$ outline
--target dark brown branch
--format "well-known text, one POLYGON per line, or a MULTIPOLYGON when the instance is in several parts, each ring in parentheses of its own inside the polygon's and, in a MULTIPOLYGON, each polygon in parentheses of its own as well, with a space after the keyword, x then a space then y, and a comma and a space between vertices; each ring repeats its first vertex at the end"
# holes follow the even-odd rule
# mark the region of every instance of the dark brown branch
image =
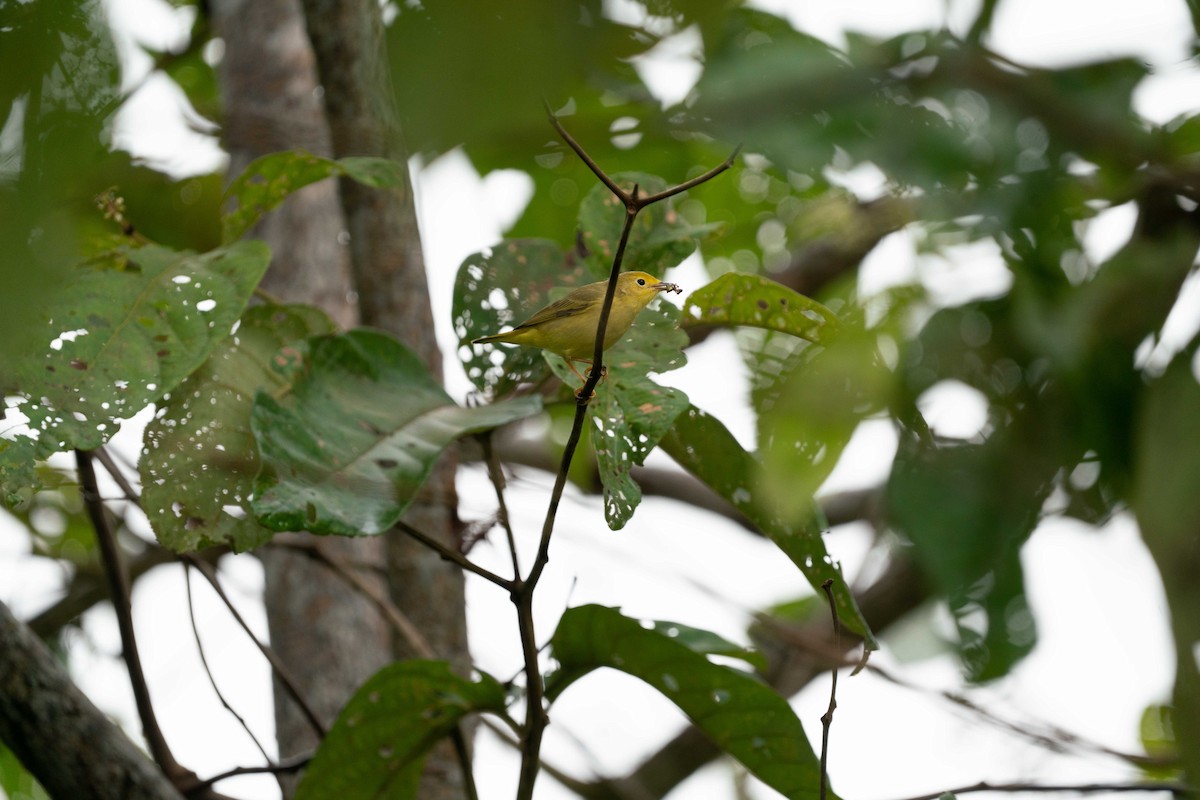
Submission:
POLYGON ((306 767, 312 759, 312 754, 297 757, 280 762, 262 766, 236 767, 203 780, 199 785, 203 788, 207 788, 223 780, 244 775, 263 774, 269 773, 277 776, 297 772, 306 767))
POLYGON ((1106 792, 1119 793, 1153 791, 1169 792, 1178 796, 1192 796, 1195 792, 1189 787, 1179 783, 1167 782, 1064 784, 1009 783, 1003 784, 991 784, 984 781, 971 785, 910 797, 903 800, 934 800, 947 795, 956 795, 980 792, 1083 793, 1095 793, 1106 792))
POLYGON ((476 564, 458 551, 448 547, 427 534, 400 520, 395 524, 396 528, 402 531, 412 538, 434 551, 444 560, 454 563, 464 570, 483 578, 507 591, 513 591, 513 582, 503 578, 487 569, 476 564))
MULTIPOLYGON (((838 669, 836 665, 830 670, 831 676, 831 690, 829 703, 826 712, 821 716, 822 728, 822 735, 820 757, 820 775, 819 798, 823 800, 827 797, 828 785, 828 753, 830 732, 834 713, 837 706, 836 696, 837 690, 838 669)), ((835 640, 836 651, 841 652, 840 639, 840 626, 835 599, 832 591, 833 579, 826 579, 821 587, 825 594, 830 608, 832 620, 832 629, 835 640)))
POLYGON ((595 340, 593 363, 587 379, 577 394, 576 412, 551 494, 536 556, 525 579, 515 578, 510 596, 517 609, 526 683, 526 712, 517 800, 531 800, 538 772, 541 741, 548 720, 544 706, 544 685, 538 663, 538 652, 532 607, 534 592, 549 558, 549 548, 558 509, 572 460, 580 439, 590 400, 594 390, 604 372, 603 355, 605 333, 626 248, 636 216, 645 207, 715 177, 731 165, 734 155, 718 167, 697 178, 648 197, 640 196, 637 184, 628 193, 621 189, 565 130, 547 105, 547 111, 552 125, 581 159, 626 207, 626 215, 619 242, 615 252, 604 299, 600 311, 595 340))
POLYGON ((155 764, 75 686, 59 660, 27 626, 21 624, 4 604, 0 602, 0 738, 53 798, 88 797, 97 800, 181 800, 182 796, 155 764))
POLYGON ((76 449, 76 460, 84 505, 96 535, 122 642, 122 654, 127 666, 135 702, 149 751, 164 773, 177 785, 189 779, 190 773, 176 761, 158 724, 140 660, 132 619, 130 583, 100 495, 90 453, 76 449))
POLYGON ((498 506, 497 518, 505 533, 512 561, 513 573, 514 580, 519 578, 521 574, 518 553, 510 516, 508 512, 504 491, 505 485, 503 473, 493 446, 493 432, 487 432, 479 437, 484 459, 490 480, 495 490, 498 506))
POLYGON ((235 620, 271 665, 281 684, 296 703, 318 736, 322 738, 326 735, 326 729, 315 712, 303 697, 289 669, 272 649, 263 644, 254 633, 228 597, 220 583, 214 567, 208 563, 187 554, 180 557, 189 565, 197 569, 213 588, 224 603, 235 620))
POLYGON ((233 716, 252 741, 264 759, 270 762, 270 757, 267 752, 242 715, 235 710, 221 691, 210 668, 199 632, 196 620, 190 569, 186 563, 183 566, 189 620, 202 667, 218 700, 229 714, 233 716))

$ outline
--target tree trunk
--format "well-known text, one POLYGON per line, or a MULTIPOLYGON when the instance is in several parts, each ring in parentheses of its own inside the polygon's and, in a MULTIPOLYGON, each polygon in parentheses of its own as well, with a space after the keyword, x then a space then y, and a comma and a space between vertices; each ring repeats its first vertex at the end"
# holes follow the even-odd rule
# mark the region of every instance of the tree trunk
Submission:
POLYGON ((0 741, 7 743, 17 757, 54 798, 93 798, 97 800, 183 800, 160 769, 74 685, 60 662, 28 628, 15 619, 6 605, 0 603, 0 692, 0 741))
MULTIPOLYGON (((432 375, 441 378, 441 357, 436 341, 412 188, 376 190, 345 179, 341 182, 342 204, 350 234, 351 262, 364 324, 391 332, 421 357, 432 375)), ((304 0, 305 13, 321 80, 335 156, 386 156, 405 163, 408 155, 401 141, 387 69, 379 4, 371 0, 304 0)), ((388 535, 389 589, 396 604, 424 634, 433 652, 463 672, 469 669, 463 576, 460 570, 396 531, 388 535)), ((405 516, 407 522, 454 548, 459 544, 454 458, 450 455, 441 462, 405 516)), ((461 766, 447 741, 430 754, 420 792, 422 800, 448 800, 465 796, 461 766)), ((397 639, 396 654, 400 659, 418 655, 410 645, 397 639)))
MULTIPOLYGON (((216 0, 212 5, 215 31, 226 43, 221 73, 226 115, 225 144, 231 155, 230 175, 235 175, 253 159, 271 152, 299 148, 330 156, 329 132, 321 103, 311 47, 305 34, 299 0, 216 0)), ((265 601, 272 647, 292 666, 305 698, 327 726, 361 683, 391 659, 389 628, 373 604, 326 567, 304 555, 278 547, 266 547, 261 554, 266 580, 265 601)), ((274 257, 262 288, 284 300, 318 305, 345 329, 358 323, 344 235, 344 225, 335 182, 326 181, 302 189, 266 218, 251 234, 268 242, 274 257)), ((281 758, 310 751, 319 743, 315 731, 277 682, 275 686, 276 732, 281 758)), ((362 571, 362 577, 384 589, 386 554, 382 539, 321 538, 319 546, 362 571)))

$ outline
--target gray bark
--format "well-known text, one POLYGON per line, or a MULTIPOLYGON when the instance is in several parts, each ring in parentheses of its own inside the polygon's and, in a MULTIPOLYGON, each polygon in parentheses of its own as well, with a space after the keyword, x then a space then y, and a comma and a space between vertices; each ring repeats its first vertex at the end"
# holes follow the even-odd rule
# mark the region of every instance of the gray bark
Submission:
MULTIPOLYGON (((420 356, 433 376, 441 378, 441 355, 437 347, 412 187, 380 191, 344 179, 341 184, 342 205, 350 235, 351 262, 364 324, 391 332, 420 356)), ((387 72, 379 4, 371 0, 304 0, 305 15, 317 60, 335 156, 387 156, 404 163, 408 156, 402 143, 387 72)), ((465 672, 469 667, 462 572, 395 531, 388 536, 389 588, 396 605, 416 623, 437 656, 465 672)), ((458 547, 459 532, 452 457, 441 463, 405 516, 407 522, 452 547, 458 547)), ((425 800, 447 800, 464 796, 461 768, 451 747, 445 742, 430 755, 419 795, 425 800)), ((400 659, 417 655, 403 642, 397 639, 396 654, 400 659)))
MULTIPOLYGON (((225 144, 231 155, 231 174, 236 174, 256 156, 300 147, 323 156, 331 155, 330 138, 318 87, 312 51, 305 33, 299 0, 215 0, 212 4, 214 27, 227 47, 221 69, 226 114, 225 144)), ((272 647, 293 670, 304 697, 328 726, 361 682, 391 660, 390 630, 375 606, 341 578, 310 557, 280 548, 265 548, 261 554, 266 580, 265 601, 272 647)), ((263 220, 252 235, 269 243, 274 257, 262 288, 283 300, 313 304, 325 310, 340 326, 348 328, 358 324, 337 184, 326 180, 299 191, 263 220)), ((277 682, 275 692, 277 738, 282 758, 311 751, 318 743, 317 734, 277 682)), ((383 589, 386 552, 381 539, 322 538, 319 545, 344 562, 361 568, 363 578, 383 589)), ((288 778, 284 789, 291 790, 295 778, 288 778)))
POLYGON ((0 739, 13 751, 21 762, 54 798, 80 800, 181 800, 181 796, 158 767, 73 684, 60 662, 42 642, 0 602, 0 704, 0 739))

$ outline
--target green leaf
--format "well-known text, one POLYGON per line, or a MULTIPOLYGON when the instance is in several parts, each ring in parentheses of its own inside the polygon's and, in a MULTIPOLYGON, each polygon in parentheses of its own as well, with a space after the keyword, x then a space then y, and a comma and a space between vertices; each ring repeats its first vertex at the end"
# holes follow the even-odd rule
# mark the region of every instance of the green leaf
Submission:
POLYGON ((724 751, 742 763, 753 775, 789 798, 817 798, 820 769, 801 724, 786 699, 750 675, 726 666, 718 665, 668 634, 669 626, 649 625, 621 615, 617 610, 595 605, 570 608, 563 616, 551 641, 552 653, 560 668, 547 679, 547 697, 553 700, 575 681, 593 670, 604 667, 616 669, 643 680, 675 704, 724 751))
POLYGON ((719 420, 692 406, 676 418, 673 426, 661 441, 661 448, 678 463, 727 500, 782 550, 803 573, 817 592, 825 581, 830 578, 840 621, 849 629, 864 637, 868 649, 877 649, 878 645, 840 571, 827 552, 822 537, 822 525, 814 514, 793 518, 782 517, 763 498, 763 467, 755 456, 745 451, 719 420))
POLYGON ((726 273, 690 295, 685 302, 682 325, 686 327, 701 325, 722 325, 749 326, 786 333, 816 343, 826 342, 841 328, 837 316, 824 305, 763 276, 737 273, 726 273))
POLYGON ((377 188, 406 187, 408 180, 407 166, 384 158, 351 157, 335 161, 300 150, 268 154, 251 162, 241 174, 231 182, 225 194, 227 210, 222 219, 223 241, 230 242, 239 238, 267 212, 276 207, 291 194, 305 186, 332 176, 347 176, 365 185, 377 188))
POLYGON ((861 420, 888 407, 896 380, 877 355, 877 333, 848 327, 827 346, 810 348, 788 371, 779 376, 776 393, 769 401, 755 407, 758 413, 759 448, 764 470, 764 500, 786 519, 811 514, 812 499, 833 469, 861 420))
POLYGON ((195 550, 215 544, 228 544, 240 553, 267 541, 273 533, 257 523, 249 508, 260 456, 251 430, 251 411, 256 393, 261 390, 277 397, 290 387, 291 378, 279 368, 299 356, 298 348, 285 346, 334 329, 334 324, 318 309, 307 306, 270 306, 248 309, 234 334, 222 342, 200 369, 169 394, 145 432, 145 447, 139 465, 143 488, 142 505, 160 543, 178 552, 195 550))
POLYGON ((983 444, 949 444, 937 446, 904 436, 888 485, 887 505, 893 525, 914 543, 914 557, 948 601, 958 629, 960 656, 970 680, 987 681, 1004 675, 1036 644, 1036 626, 1024 592, 1020 549, 1036 525, 1057 470, 1050 460, 1030 458, 1019 429, 1007 426, 996 431, 983 444))
POLYGON ((98 447, 117 431, 120 420, 131 416, 179 384, 206 359, 214 347, 227 336, 269 264, 269 250, 260 242, 242 242, 199 255, 153 246, 118 249, 96 263, 77 269, 46 311, 47 319, 31 337, 32 345, 15 364, 16 411, 26 416, 37 439, 12 439, 0 453, 0 478, 10 498, 27 483, 29 463, 61 450, 98 447))
MULTIPOLYGON (((619 530, 628 522, 641 499, 641 491, 630 475, 633 465, 641 465, 680 413, 688 407, 688 397, 680 390, 659 385, 647 376, 649 372, 664 372, 681 366, 687 361, 682 351, 688 339, 678 328, 678 309, 661 301, 643 312, 623 338, 605 354, 608 376, 596 387, 596 396, 591 405, 592 439, 604 492, 605 517, 610 529, 619 530)), ((544 357, 567 387, 574 386, 579 380, 559 356, 547 352, 544 357)))
POLYGON ((507 240, 497 247, 467 257, 457 272, 453 296, 453 324, 459 340, 459 356, 468 377, 477 388, 494 396, 503 396, 521 383, 534 383, 547 375, 546 363, 536 348, 487 344, 471 345, 473 339, 498 332, 506 326, 515 326, 555 299, 551 293, 554 288, 574 289, 588 282, 588 276, 581 267, 568 268, 562 249, 555 242, 539 239, 507 240))
POLYGON ((260 391, 250 418, 264 465, 256 486, 253 508, 260 523, 275 530, 304 530, 322 534, 363 535, 384 532, 397 520, 431 472, 442 450, 457 438, 526 417, 541 409, 540 397, 532 396, 471 408, 458 407, 429 374, 417 355, 381 331, 358 330, 343 334, 312 339, 291 392, 279 400, 260 391))
POLYGON ((412 660, 390 664, 371 677, 350 699, 309 764, 295 794, 296 800, 402 800, 415 799, 425 756, 436 742, 450 733, 467 714, 482 711, 504 712, 506 698, 502 685, 484 673, 476 682, 456 675, 445 662, 412 660))
POLYGON ((1200 438, 1200 383, 1197 378, 1200 340, 1196 340, 1173 360, 1165 373, 1146 390, 1136 417, 1134 482, 1131 503, 1144 539, 1158 567, 1167 597, 1176 649, 1176 672, 1173 708, 1174 731, 1182 767, 1191 780, 1200 773, 1200 729, 1196 714, 1200 712, 1200 674, 1194 654, 1194 643, 1200 640, 1200 590, 1193 571, 1200 568, 1200 552, 1195 535, 1200 528, 1200 455, 1195 444, 1200 438))
MULTIPOLYGON (((672 198, 647 207, 638 214, 628 239, 623 262, 623 270, 639 270, 661 277, 666 270, 679 264, 696 249, 697 241, 721 227, 715 224, 693 225, 675 211, 672 198)), ((579 221, 582 243, 588 253, 584 261, 597 279, 608 278, 625 222, 626 208, 604 184, 598 184, 590 190, 580 205, 579 221)), ((664 179, 642 173, 622 173, 612 177, 624 190, 631 191, 636 183, 642 197, 668 188, 664 179)))

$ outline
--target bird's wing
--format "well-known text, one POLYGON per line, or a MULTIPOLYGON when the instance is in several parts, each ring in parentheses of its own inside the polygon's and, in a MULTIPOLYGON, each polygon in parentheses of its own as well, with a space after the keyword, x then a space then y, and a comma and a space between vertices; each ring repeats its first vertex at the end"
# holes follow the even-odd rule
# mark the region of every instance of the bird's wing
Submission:
POLYGON ((535 326, 552 320, 579 315, 585 313, 596 303, 598 299, 602 299, 604 283, 590 284, 580 288, 534 313, 531 317, 519 325, 517 329, 535 326))

